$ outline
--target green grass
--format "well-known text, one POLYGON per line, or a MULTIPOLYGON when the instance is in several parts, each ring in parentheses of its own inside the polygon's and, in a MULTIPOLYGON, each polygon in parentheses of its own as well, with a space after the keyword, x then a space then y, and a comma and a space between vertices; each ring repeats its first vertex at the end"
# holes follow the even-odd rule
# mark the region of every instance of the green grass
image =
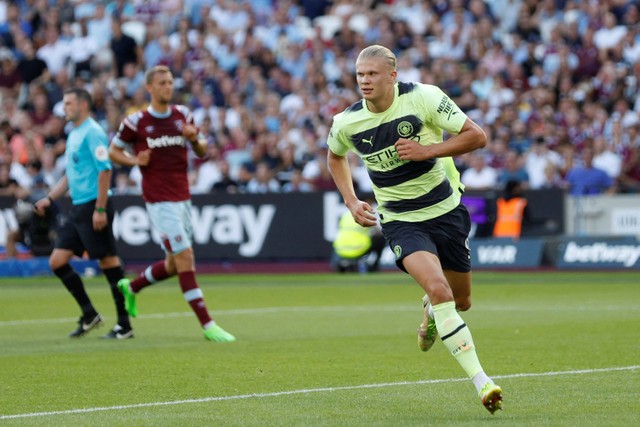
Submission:
POLYGON ((505 410, 491 416, 481 405, 460 367, 439 342, 426 355, 417 350, 415 330, 421 319, 420 290, 406 275, 387 273, 372 275, 201 275, 199 280, 210 310, 221 325, 238 337, 237 343, 221 344, 205 342, 195 316, 189 310, 174 279, 147 289, 139 297, 140 318, 134 320, 136 339, 114 342, 97 339, 115 323, 109 288, 102 277, 87 280, 87 289, 108 325, 77 341, 66 338, 80 314, 61 284, 54 278, 0 280, 0 425, 139 426, 225 425, 242 426, 308 426, 489 425, 618 426, 640 425, 640 273, 475 273, 472 310, 462 315, 472 331, 483 367, 504 388, 505 410))

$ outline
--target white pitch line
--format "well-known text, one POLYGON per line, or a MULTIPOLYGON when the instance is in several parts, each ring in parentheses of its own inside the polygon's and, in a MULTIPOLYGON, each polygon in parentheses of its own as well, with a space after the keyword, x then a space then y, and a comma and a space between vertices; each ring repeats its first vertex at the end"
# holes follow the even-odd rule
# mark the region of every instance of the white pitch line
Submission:
MULTIPOLYGON (((225 401, 249 399, 276 397, 290 395, 317 393, 390 387, 422 385, 468 381, 468 378, 452 378, 446 379, 393 382, 347 386, 327 387, 311 389, 303 389, 266 393, 257 393, 227 396, 217 396, 194 399, 188 399, 172 401, 144 403, 103 407, 86 408, 56 411, 40 412, 6 415, 0 415, 0 420, 5 420, 22 418, 41 417, 110 411, 118 410, 177 405, 225 401)), ((631 365, 633 366, 563 371, 555 371, 539 373, 525 373, 493 376, 493 378, 501 379, 569 375, 574 375, 620 371, 631 371, 640 369, 640 365, 631 365)))
MULTIPOLYGON (((253 308, 221 310, 212 310, 211 313, 217 316, 250 315, 256 314, 261 315, 267 314, 290 313, 331 312, 352 312, 356 311, 367 312, 400 312, 422 310, 419 304, 413 305, 373 305, 351 306, 293 306, 253 308)), ((474 312, 509 312, 516 311, 525 312, 556 311, 557 307, 547 305, 538 307, 532 306, 500 306, 482 305, 474 308, 474 312)), ((0 321, 0 327, 13 326, 51 324, 77 322, 77 318, 58 318, 54 319, 32 319, 0 321)), ((600 312, 605 311, 640 310, 640 305, 611 305, 607 306, 583 306, 563 307, 563 311, 586 312, 596 310, 600 312)), ((180 312, 158 313, 138 315, 137 319, 168 319, 193 316, 193 312, 180 312)))

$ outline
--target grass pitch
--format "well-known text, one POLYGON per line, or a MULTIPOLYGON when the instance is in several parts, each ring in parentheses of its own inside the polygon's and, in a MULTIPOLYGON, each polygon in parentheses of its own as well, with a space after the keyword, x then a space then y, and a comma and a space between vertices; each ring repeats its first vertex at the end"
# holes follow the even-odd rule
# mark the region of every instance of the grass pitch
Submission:
POLYGON ((180 425, 251 426, 369 426, 430 425, 473 426, 491 423, 502 425, 607 426, 640 425, 640 273, 489 273, 475 273, 472 310, 461 314, 471 329, 483 367, 504 389, 505 409, 492 416, 481 406, 471 382, 439 341, 426 355, 418 351, 415 331, 421 319, 420 289, 406 275, 393 273, 366 275, 242 275, 198 276, 210 311, 220 324, 239 338, 235 343, 219 344, 205 341, 194 315, 182 298, 175 278, 147 289, 138 298, 141 315, 133 321, 136 339, 112 342, 99 339, 116 321, 110 293, 103 277, 86 280, 88 291, 107 324, 78 341, 66 338, 80 315, 70 296, 56 278, 0 280, 0 425, 139 426, 180 425))

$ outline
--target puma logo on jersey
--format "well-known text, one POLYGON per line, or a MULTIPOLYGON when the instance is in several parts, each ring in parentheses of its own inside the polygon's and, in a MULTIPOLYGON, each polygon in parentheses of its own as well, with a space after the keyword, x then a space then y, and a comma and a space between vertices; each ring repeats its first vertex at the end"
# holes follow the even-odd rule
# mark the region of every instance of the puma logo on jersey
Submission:
POLYGON ((362 142, 365 143, 369 144, 369 145, 373 146, 373 141, 374 137, 372 136, 369 140, 362 138, 362 142))

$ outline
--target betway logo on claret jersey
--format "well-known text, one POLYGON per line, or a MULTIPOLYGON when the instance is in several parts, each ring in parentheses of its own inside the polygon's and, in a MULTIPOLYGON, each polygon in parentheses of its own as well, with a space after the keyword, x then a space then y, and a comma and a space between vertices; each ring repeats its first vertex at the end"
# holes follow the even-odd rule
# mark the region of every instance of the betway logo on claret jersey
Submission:
POLYGON ((597 242, 586 244, 581 244, 571 241, 567 245, 561 258, 565 263, 581 265, 591 264, 609 264, 620 265, 626 267, 631 267, 635 266, 640 258, 640 245, 628 244, 620 244, 604 242, 597 242))
POLYGON ((147 144, 149 148, 157 148, 175 146, 185 146, 184 136, 165 136, 167 135, 156 138, 147 138, 147 144))

